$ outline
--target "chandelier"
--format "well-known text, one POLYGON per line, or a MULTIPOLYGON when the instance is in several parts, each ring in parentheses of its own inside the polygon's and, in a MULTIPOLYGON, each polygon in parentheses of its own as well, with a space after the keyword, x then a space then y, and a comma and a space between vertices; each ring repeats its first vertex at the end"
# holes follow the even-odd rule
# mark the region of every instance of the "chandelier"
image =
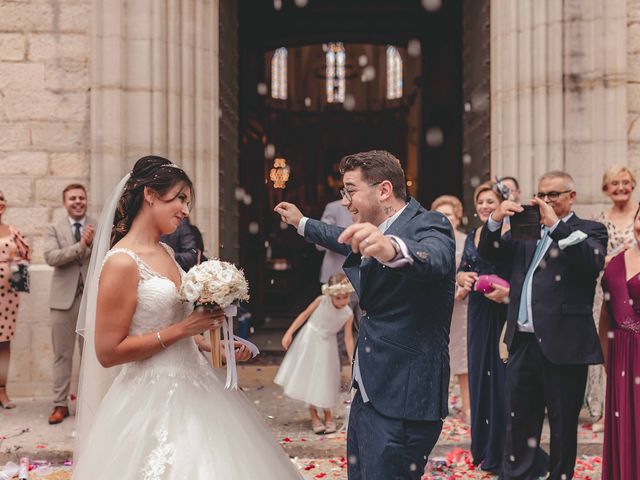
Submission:
POLYGON ((270 171, 270 178, 273 183, 274 188, 279 188, 284 189, 289 178, 290 171, 290 167, 286 164, 286 160, 283 158, 275 158, 273 167, 270 171))

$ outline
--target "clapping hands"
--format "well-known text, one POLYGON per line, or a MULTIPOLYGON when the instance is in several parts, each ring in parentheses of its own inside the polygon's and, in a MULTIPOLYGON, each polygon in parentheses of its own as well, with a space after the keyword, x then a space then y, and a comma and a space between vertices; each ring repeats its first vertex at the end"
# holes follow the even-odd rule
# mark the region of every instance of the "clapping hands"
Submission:
POLYGON ((95 233, 95 227, 92 225, 86 225, 83 230, 80 241, 80 244, 83 249, 91 246, 92 244, 95 233))

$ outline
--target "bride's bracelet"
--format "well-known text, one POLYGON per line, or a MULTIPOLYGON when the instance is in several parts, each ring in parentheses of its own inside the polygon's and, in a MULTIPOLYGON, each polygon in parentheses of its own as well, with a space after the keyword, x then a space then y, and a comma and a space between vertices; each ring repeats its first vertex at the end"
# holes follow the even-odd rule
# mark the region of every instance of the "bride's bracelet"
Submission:
POLYGON ((164 343, 161 337, 160 332, 161 331, 157 331, 156 333, 156 337, 159 343, 163 349, 166 349, 167 347, 164 343))

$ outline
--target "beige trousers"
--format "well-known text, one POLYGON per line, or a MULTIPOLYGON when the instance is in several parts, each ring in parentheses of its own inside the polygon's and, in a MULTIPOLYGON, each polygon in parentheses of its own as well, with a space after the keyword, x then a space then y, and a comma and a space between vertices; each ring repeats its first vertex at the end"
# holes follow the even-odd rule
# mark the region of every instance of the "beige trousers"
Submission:
POLYGON ((54 406, 68 406, 68 400, 70 389, 72 370, 72 366, 74 350, 77 336, 79 342, 80 354, 82 354, 83 343, 82 338, 76 335, 76 326, 82 295, 76 295, 74 302, 69 310, 59 310, 51 309, 52 327, 52 340, 54 357, 53 372, 53 380, 54 406))

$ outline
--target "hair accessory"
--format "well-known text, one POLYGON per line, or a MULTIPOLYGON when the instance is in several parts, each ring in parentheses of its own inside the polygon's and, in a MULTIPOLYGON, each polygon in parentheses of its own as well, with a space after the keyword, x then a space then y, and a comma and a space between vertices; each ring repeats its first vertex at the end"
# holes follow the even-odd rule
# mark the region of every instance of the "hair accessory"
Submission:
POLYGON ((354 292, 355 290, 351 284, 348 280, 336 284, 330 285, 328 283, 322 285, 322 294, 330 296, 340 295, 354 292))

